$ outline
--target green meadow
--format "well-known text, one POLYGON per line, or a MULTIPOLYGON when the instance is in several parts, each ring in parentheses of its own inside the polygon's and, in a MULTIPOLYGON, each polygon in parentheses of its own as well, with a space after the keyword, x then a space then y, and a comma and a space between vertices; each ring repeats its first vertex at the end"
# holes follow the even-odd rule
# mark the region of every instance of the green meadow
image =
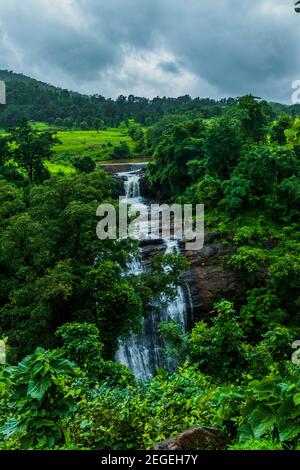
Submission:
POLYGON ((58 163, 50 162, 51 161, 46 161, 44 164, 44 166, 48 169, 50 173, 54 175, 63 174, 66 176, 70 176, 76 173, 76 171, 74 167, 70 165, 58 163))
POLYGON ((80 130, 62 131, 57 132, 57 136, 61 142, 61 144, 54 146, 54 153, 57 158, 57 161, 68 161, 69 159, 78 155, 85 155, 90 157, 97 161, 110 159, 114 147, 118 145, 122 142, 126 142, 132 151, 134 150, 134 143, 130 136, 128 136, 126 132, 118 128, 112 128, 98 131, 84 131, 80 130))
MULTIPOLYGON (((111 160, 114 147, 126 141, 132 153, 132 160, 134 157, 134 150, 135 144, 131 137, 127 134, 127 129, 115 128, 111 128, 99 131, 93 130, 61 130, 61 128, 41 122, 31 122, 33 129, 43 132, 47 131, 56 132, 61 144, 55 145, 53 149, 54 153, 51 162, 45 162, 45 165, 52 174, 58 174, 63 173, 66 175, 70 175, 76 172, 72 165, 72 158, 84 155, 89 156, 98 162, 103 162, 111 160)), ((4 135, 6 130, 0 129, 0 135, 4 135)), ((116 163, 122 160, 114 160, 116 163)))

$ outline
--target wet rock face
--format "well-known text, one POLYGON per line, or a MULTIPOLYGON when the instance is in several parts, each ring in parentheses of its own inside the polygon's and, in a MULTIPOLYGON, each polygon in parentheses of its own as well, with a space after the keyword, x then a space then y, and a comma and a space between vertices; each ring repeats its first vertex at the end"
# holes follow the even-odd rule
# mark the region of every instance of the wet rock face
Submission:
POLYGON ((147 175, 146 170, 141 170, 140 175, 140 191, 143 196, 143 197, 150 198, 150 199, 155 198, 155 194, 153 192, 150 188, 150 187, 147 175))
POLYGON ((140 242, 140 247, 142 254, 143 260, 147 270, 149 267, 150 269, 150 265, 153 258, 156 254, 163 254, 165 251, 165 247, 162 239, 154 239, 152 240, 145 240, 140 242))
POLYGON ((214 304, 223 298, 230 300, 238 305, 243 302, 246 290, 243 285, 236 272, 233 271, 226 261, 226 256, 232 253, 232 247, 223 244, 219 241, 214 239, 212 235, 207 234, 204 246, 200 251, 185 251, 183 245, 182 250, 182 254, 186 256, 191 262, 191 269, 184 276, 189 286, 194 309, 194 320, 206 318, 212 309, 214 304))
MULTIPOLYGON (((181 253, 189 259, 191 263, 191 268, 183 275, 189 288, 189 293, 193 306, 193 321, 207 318, 215 303, 219 301, 223 298, 232 301, 237 305, 241 305, 245 299, 245 295, 246 289, 236 272, 233 271, 226 261, 226 257, 232 253, 232 248, 229 243, 227 246, 218 239, 219 234, 206 234, 204 247, 198 251, 186 251, 184 242, 180 243, 181 253)), ((140 243, 145 265, 148 268, 152 258, 155 254, 164 252, 164 248, 162 240, 153 240, 140 243)))
POLYGON ((217 429, 209 427, 193 427, 177 435, 179 436, 172 437, 162 442, 155 444, 152 449, 155 450, 167 450, 171 451, 180 450, 220 450, 225 449, 226 445, 226 438, 224 434, 217 429))

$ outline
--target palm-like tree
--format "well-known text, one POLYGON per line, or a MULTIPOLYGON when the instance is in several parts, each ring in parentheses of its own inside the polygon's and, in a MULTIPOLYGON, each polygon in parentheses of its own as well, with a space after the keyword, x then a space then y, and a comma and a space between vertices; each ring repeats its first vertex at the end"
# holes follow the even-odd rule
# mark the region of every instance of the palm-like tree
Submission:
POLYGON ((295 3, 295 11, 298 13, 300 13, 300 7, 297 6, 300 5, 300 0, 297 0, 295 3))

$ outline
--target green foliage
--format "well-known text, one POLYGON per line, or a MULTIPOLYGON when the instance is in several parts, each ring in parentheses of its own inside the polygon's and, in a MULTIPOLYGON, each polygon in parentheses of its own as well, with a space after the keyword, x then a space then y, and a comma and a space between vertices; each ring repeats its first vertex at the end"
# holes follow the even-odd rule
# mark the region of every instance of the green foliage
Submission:
POLYGON ((242 306, 240 313, 244 330, 249 334, 256 335, 267 331, 273 327, 274 325, 283 323, 287 318, 287 312, 280 307, 280 302, 277 296, 271 291, 265 288, 255 288, 248 292, 248 297, 246 305, 242 306))
POLYGON ((25 358, 16 367, 8 367, 4 371, 9 389, 6 406, 9 411, 4 424, 0 429, 0 433, 8 440, 15 437, 19 438, 21 448, 51 447, 65 442, 64 430, 62 421, 74 404, 74 398, 70 392, 69 387, 70 380, 74 379, 78 374, 78 369, 74 364, 63 358, 61 352, 55 350, 47 351, 39 347, 32 355, 25 358))
POLYGON ((40 182, 46 179, 49 175, 43 164, 46 159, 50 159, 52 152, 51 148, 53 144, 60 142, 51 132, 45 132, 41 133, 31 128, 30 124, 25 119, 18 128, 13 129, 6 139, 9 145, 9 150, 7 156, 9 160, 8 164, 11 164, 11 160, 17 167, 26 172, 28 178, 31 183, 35 180, 36 182, 40 182))
POLYGON ((300 393, 299 368, 289 375, 284 379, 277 375, 275 371, 271 373, 261 381, 257 380, 250 382, 245 391, 246 401, 241 410, 243 419, 242 423, 239 430, 239 441, 244 442, 250 439, 259 439, 264 438, 286 444, 292 447, 298 442, 300 431, 299 419, 300 413, 300 393))
POLYGON ((97 377, 103 373, 104 363, 102 356, 103 345, 101 344, 99 331, 95 325, 86 323, 66 323, 56 330, 56 337, 61 340, 63 353, 65 357, 79 365, 81 369, 85 370, 88 375, 97 377))
POLYGON ((254 97, 249 94, 238 99, 236 104, 229 110, 228 114, 236 123, 240 128, 242 134, 245 139, 249 139, 250 141, 259 142, 264 139, 266 127, 268 120, 272 115, 272 110, 266 101, 259 101, 254 97))
POLYGON ((187 165, 190 160, 201 160, 204 156, 203 142, 204 130, 205 129, 203 121, 199 120, 189 121, 183 124, 178 124, 170 127, 163 135, 154 155, 154 161, 149 163, 148 170, 150 185, 163 198, 175 197, 182 192, 191 180, 189 173, 189 169, 187 165))
POLYGON ((223 118, 208 129, 205 141, 205 151, 207 158, 207 164, 208 170, 222 179, 227 179, 236 165, 239 159, 241 151, 241 140, 237 131, 230 122, 223 118))
POLYGON ((280 301, 281 306, 289 311, 289 312, 294 324, 299 325, 298 314, 300 302, 300 297, 299 293, 300 285, 300 263, 298 254, 286 253, 278 259, 271 265, 269 273, 271 286, 273 287, 280 301))
POLYGON ((223 182, 222 187, 223 192, 225 197, 220 201, 220 206, 231 212, 233 214, 242 207, 244 201, 248 196, 251 187, 251 183, 248 179, 241 176, 237 176, 233 175, 230 179, 223 182))
POLYGON ((131 157, 131 152, 127 142, 125 141, 121 141, 119 145, 115 146, 112 153, 112 158, 115 159, 127 159, 131 157))
POLYGON ((295 119, 293 124, 290 128, 285 130, 285 134, 287 142, 289 146, 295 148, 299 148, 300 144, 300 119, 298 118, 296 119, 295 119))
POLYGON ((206 377, 185 364, 184 366, 179 368, 178 373, 168 376, 162 373, 155 377, 153 381, 147 383, 142 387, 127 387, 126 389, 101 387, 95 391, 92 401, 82 401, 77 415, 70 424, 72 433, 77 445, 94 449, 111 449, 115 450, 126 449, 149 449, 153 444, 192 426, 200 424, 207 425, 212 422, 216 413, 215 402, 216 388, 212 387, 206 377))
POLYGON ((96 298, 86 281, 86 277, 97 257, 102 261, 109 259, 125 268, 132 245, 128 240, 121 243, 110 241, 100 241, 96 238, 95 231, 97 220, 95 215, 97 206, 101 201, 108 200, 116 190, 115 181, 103 172, 96 172, 88 175, 82 174, 70 178, 62 177, 53 178, 42 185, 31 188, 26 197, 28 202, 25 207, 22 192, 7 184, 2 183, 2 207, 0 224, 3 228, 0 237, 0 262, 1 266, 0 285, 0 326, 7 334, 11 348, 11 359, 15 354, 19 358, 29 353, 40 344, 46 347, 53 346, 53 335, 56 329, 65 322, 82 321, 96 321, 96 298))
POLYGON ((232 267, 239 272, 242 277, 250 284, 254 284, 261 275, 266 266, 267 255, 264 249, 253 247, 243 246, 238 248, 236 253, 231 257, 229 262, 232 267))
POLYGON ((240 162, 234 170, 230 179, 225 181, 222 187, 225 196, 220 205, 226 209, 232 211, 254 207, 268 208, 272 214, 276 214, 276 209, 281 209, 281 205, 277 206, 279 197, 278 192, 279 185, 283 180, 292 176, 299 172, 299 163, 293 150, 290 150, 284 147, 254 146, 246 152, 240 162))
POLYGON ((224 300, 215 305, 216 316, 212 320, 212 326, 208 326, 204 321, 197 323, 192 330, 190 338, 190 356, 192 361, 197 364, 203 372, 213 376, 218 380, 233 380, 238 378, 243 370, 245 363, 245 355, 243 349, 243 344, 244 334, 233 306, 230 302, 224 300))
POLYGON ((73 165, 76 170, 82 173, 90 173, 96 170, 96 165, 92 158, 88 156, 81 156, 74 160, 73 165))
POLYGON ((257 245, 261 243, 266 241, 266 236, 265 229, 261 225, 261 220, 257 220, 255 225, 254 221, 252 225, 243 225, 237 229, 233 239, 237 245, 257 245))
POLYGON ((127 279, 122 275, 122 271, 117 263, 110 261, 107 261, 95 266, 87 275, 86 285, 89 291, 93 293, 93 297, 96 302, 96 309, 93 321, 99 329, 101 341, 104 345, 104 357, 112 358, 117 349, 119 337, 128 335, 132 331, 138 329, 141 324, 141 321, 143 312, 141 299, 127 279))
POLYGON ((293 121, 291 117, 287 115, 281 115, 278 120, 273 123, 270 133, 271 141, 279 144, 280 145, 286 145, 287 143, 286 130, 291 128, 293 124, 293 121))
POLYGON ((103 350, 103 345, 100 341, 100 334, 98 329, 94 324, 84 323, 67 323, 56 330, 56 336, 60 341, 63 355, 68 359, 75 362, 87 376, 89 383, 94 384, 104 382, 112 386, 120 386, 134 385, 135 381, 132 372, 125 367, 112 361, 105 361, 102 356, 103 350))
POLYGON ((244 442, 235 444, 228 447, 228 450, 237 451, 273 451, 284 450, 282 444, 280 443, 275 443, 271 440, 253 439, 244 442))
POLYGON ((201 204, 205 204, 205 208, 213 208, 217 204, 220 199, 221 194, 221 181, 217 177, 206 175, 196 183, 189 187, 187 189, 181 199, 183 203, 201 204))
POLYGON ((251 372, 256 378, 264 377, 272 367, 276 364, 278 370, 284 373, 285 361, 289 361, 291 358, 291 346, 300 333, 299 329, 295 330, 281 325, 275 326, 273 325, 267 332, 262 335, 262 340, 254 346, 250 345, 247 345, 247 358, 249 362, 251 372))
POLYGON ((165 352, 166 355, 169 359, 174 360, 178 363, 186 359, 188 352, 188 335, 185 333, 181 324, 175 321, 168 322, 164 322, 160 323, 159 328, 159 332, 161 337, 163 338, 167 345, 167 348, 165 352))

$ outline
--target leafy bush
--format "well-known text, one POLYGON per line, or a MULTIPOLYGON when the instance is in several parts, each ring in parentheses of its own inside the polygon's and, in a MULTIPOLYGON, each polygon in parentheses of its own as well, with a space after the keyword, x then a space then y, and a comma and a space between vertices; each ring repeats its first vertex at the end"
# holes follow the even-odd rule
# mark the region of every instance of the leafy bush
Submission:
POLYGON ((239 272, 242 277, 247 280, 250 285, 256 282, 262 274, 264 269, 266 268, 267 254, 262 248, 243 246, 238 248, 236 253, 231 257, 229 262, 232 267, 239 272))
POLYGON ((77 157, 73 162, 73 165, 76 170, 81 173, 90 173, 96 170, 96 164, 95 162, 91 157, 87 156, 79 156, 81 157, 77 157))
POLYGON ((241 307, 240 313, 244 331, 252 337, 267 331, 277 324, 284 323, 287 318, 287 312, 280 307, 280 302, 275 293, 265 288, 255 288, 248 292, 247 304, 241 307))
POLYGON ((77 377, 80 370, 73 363, 62 357, 62 353, 56 350, 46 351, 42 348, 37 348, 35 352, 21 361, 17 366, 5 368, 4 375, 9 391, 2 404, 7 411, 6 420, 0 430, 1 435, 7 440, 18 438, 21 448, 52 447, 65 441, 64 429, 62 421, 66 416, 74 404, 74 398, 70 390, 70 381, 77 377))
POLYGON ((212 326, 209 326, 203 321, 196 324, 191 333, 190 340, 190 356, 192 361, 205 373, 212 375, 217 379, 222 381, 237 379, 241 374, 246 364, 244 348, 243 347, 244 334, 239 323, 237 315, 230 302, 224 300, 214 306, 217 315, 212 321, 212 326))
POLYGON ((228 447, 228 450, 237 451, 245 451, 249 450, 254 451, 274 451, 283 450, 283 447, 281 443, 274 443, 271 439, 269 440, 253 439, 244 442, 235 444, 228 447))
POLYGON ((186 364, 178 369, 178 373, 168 376, 162 372, 150 382, 141 387, 111 388, 104 386, 98 388, 89 402, 85 400, 81 402, 77 412, 70 425, 71 431, 77 445, 94 449, 144 449, 149 448, 155 443, 177 434, 193 425, 208 425, 213 421, 216 414, 216 407, 215 398, 217 389, 211 386, 208 379, 193 368, 186 364))
POLYGON ((245 442, 251 439, 270 439, 274 442, 282 443, 291 447, 296 446, 300 435, 300 381, 299 368, 295 368, 286 378, 278 376, 275 370, 262 380, 254 380, 247 385, 245 392, 246 403, 241 408, 243 420, 239 430, 239 438, 240 442, 245 442))

